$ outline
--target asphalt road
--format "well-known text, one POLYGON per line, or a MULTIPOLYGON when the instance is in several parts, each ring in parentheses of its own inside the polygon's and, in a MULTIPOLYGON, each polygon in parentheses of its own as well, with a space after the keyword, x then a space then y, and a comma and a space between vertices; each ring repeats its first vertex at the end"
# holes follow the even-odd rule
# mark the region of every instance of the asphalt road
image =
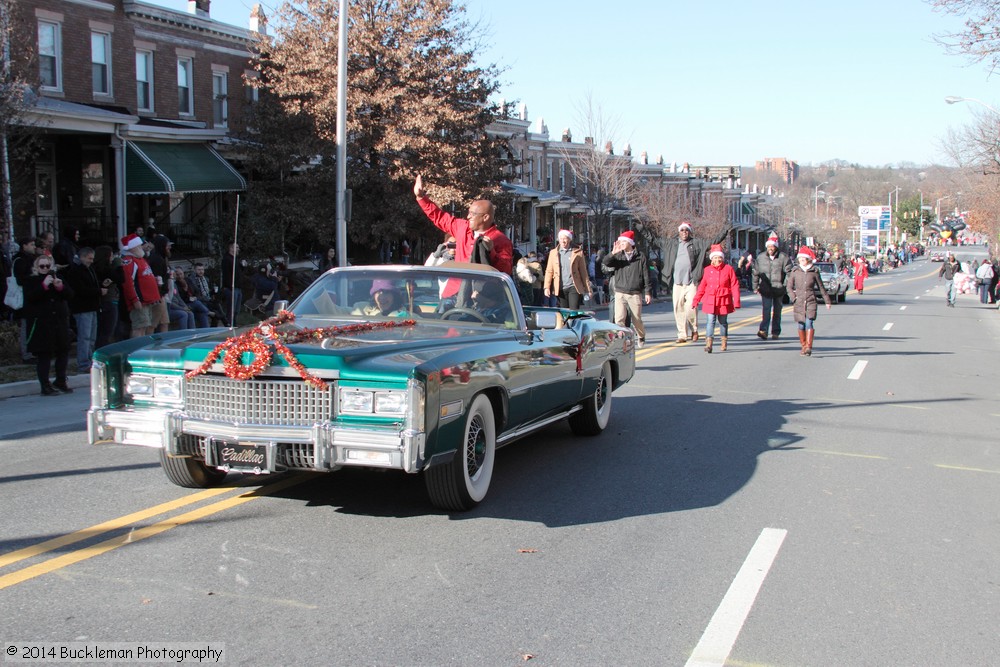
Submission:
MULTIPOLYGON (((749 295, 732 320, 729 352, 705 355, 700 344, 675 345, 669 302, 649 309, 647 342, 634 381, 615 394, 612 424, 599 438, 575 439, 563 424, 500 451, 490 496, 472 513, 447 515, 430 508, 420 478, 363 471, 260 479, 232 477, 230 488, 201 494, 173 487, 162 476, 153 451, 115 446, 87 447, 79 418, 86 392, 69 397, 62 423, 54 417, 50 434, 0 440, 0 636, 4 643, 149 642, 224 645, 229 665, 839 665, 996 665, 1000 604, 1000 448, 997 443, 996 369, 1000 350, 1000 313, 965 295, 955 309, 946 308, 935 264, 923 262, 869 279, 864 293, 820 313, 814 356, 801 358, 789 311, 782 340, 761 342, 754 336, 759 300, 749 295)), ((36 405, 27 398, 0 401, 4 424, 36 405)))

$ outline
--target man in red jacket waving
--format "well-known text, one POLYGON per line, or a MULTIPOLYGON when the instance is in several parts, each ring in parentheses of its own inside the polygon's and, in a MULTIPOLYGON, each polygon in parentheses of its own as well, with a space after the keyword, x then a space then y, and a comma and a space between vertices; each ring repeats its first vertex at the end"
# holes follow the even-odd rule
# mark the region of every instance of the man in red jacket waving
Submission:
POLYGON ((433 224, 447 234, 451 234, 456 240, 455 262, 467 262, 471 260, 476 242, 480 243, 489 256, 489 263, 498 270, 510 275, 513 270, 513 249, 511 241, 497 228, 494 222, 495 207, 490 201, 482 199, 473 201, 469 206, 468 219, 462 219, 445 212, 429 199, 423 186, 422 177, 418 175, 415 182, 414 191, 417 201, 423 211, 433 224))

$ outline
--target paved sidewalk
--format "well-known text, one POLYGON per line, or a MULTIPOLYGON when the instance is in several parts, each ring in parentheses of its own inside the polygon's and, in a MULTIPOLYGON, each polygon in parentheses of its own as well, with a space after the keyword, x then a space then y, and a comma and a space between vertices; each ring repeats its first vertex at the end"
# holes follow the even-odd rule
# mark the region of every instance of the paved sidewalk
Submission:
POLYGON ((40 395, 37 381, 16 382, 0 385, 0 410, 4 415, 0 422, 0 440, 8 440, 49 433, 86 430, 85 414, 90 405, 89 374, 68 376, 67 385, 74 389, 74 393, 49 396, 40 395))

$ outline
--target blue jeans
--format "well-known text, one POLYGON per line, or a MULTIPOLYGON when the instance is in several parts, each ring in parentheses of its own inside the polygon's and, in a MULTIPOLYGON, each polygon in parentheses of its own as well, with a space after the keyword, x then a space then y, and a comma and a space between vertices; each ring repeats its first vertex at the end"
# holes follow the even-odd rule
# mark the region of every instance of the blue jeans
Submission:
POLYGON ((814 319, 810 319, 806 318, 805 322, 801 322, 797 323, 798 330, 803 331, 808 331, 814 329, 814 319))
POLYGON ((168 305, 169 320, 172 322, 177 320, 179 329, 191 329, 195 328, 195 322, 194 313, 190 310, 175 307, 171 305, 168 305))
POLYGON ((210 309, 203 303, 200 300, 196 299, 187 303, 194 316, 195 321, 198 328, 208 328, 210 325, 210 309))
POLYGON ((781 334, 781 329, 780 323, 782 311, 782 296, 768 297, 761 294, 762 312, 762 318, 759 327, 759 331, 767 333, 769 326, 772 334, 776 336, 781 334))
POLYGON ((77 359, 78 371, 82 372, 89 371, 97 334, 98 312, 94 311, 73 314, 76 323, 77 333, 77 359))
POLYGON ((221 300, 226 320, 229 325, 235 326, 235 318, 239 315, 243 300, 241 287, 234 290, 225 287, 222 291, 222 296, 221 300))
POLYGON ((946 280, 946 286, 947 302, 952 305, 954 305, 956 300, 956 289, 954 279, 950 280, 946 280))
POLYGON ((728 315, 718 314, 707 314, 706 331, 706 339, 710 339, 714 336, 715 328, 718 322, 721 337, 728 337, 728 315))

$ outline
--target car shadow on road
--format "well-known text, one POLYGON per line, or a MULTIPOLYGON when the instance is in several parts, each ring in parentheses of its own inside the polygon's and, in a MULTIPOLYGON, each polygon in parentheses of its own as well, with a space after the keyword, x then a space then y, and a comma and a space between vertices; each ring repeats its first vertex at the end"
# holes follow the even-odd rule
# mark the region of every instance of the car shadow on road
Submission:
MULTIPOLYGON (((754 476, 759 456, 796 450, 800 436, 782 430, 794 415, 814 409, 845 407, 824 402, 767 400, 746 404, 723 403, 704 395, 616 397, 612 422, 599 437, 576 437, 565 423, 557 424, 499 450, 488 497, 470 512, 450 514, 455 521, 487 517, 535 522, 550 526, 568 526, 716 506, 735 494, 754 476), (662 415, 667 428, 632 427, 629 420, 641 415, 662 415)), ((404 517, 439 513, 429 505, 422 477, 393 471, 345 470, 282 491, 275 496, 302 500, 309 506, 335 507, 339 513, 378 516, 404 517)))

